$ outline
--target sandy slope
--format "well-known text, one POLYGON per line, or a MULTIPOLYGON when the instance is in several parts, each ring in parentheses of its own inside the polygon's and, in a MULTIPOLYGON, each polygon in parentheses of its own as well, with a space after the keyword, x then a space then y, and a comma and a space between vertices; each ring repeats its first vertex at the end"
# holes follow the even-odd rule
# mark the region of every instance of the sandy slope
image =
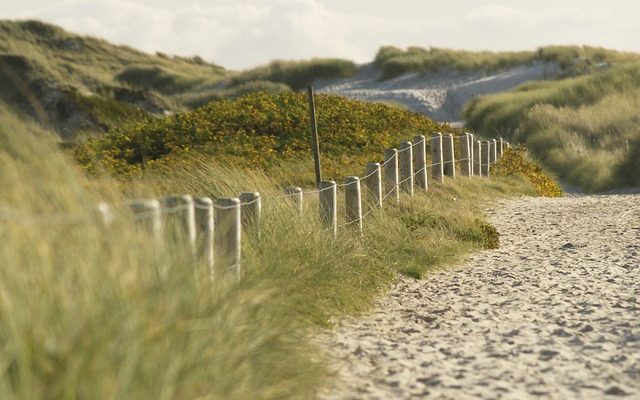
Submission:
POLYGON ((376 311, 363 318, 343 321, 336 331, 321 338, 335 364, 341 378, 320 394, 325 399, 361 398, 368 399, 415 398, 452 399, 502 399, 545 398, 562 399, 640 398, 640 195, 605 195, 554 199, 526 198, 504 202, 489 216, 501 233, 501 249, 475 254, 457 268, 436 273, 422 282, 402 278, 387 299, 381 301, 376 311))
POLYGON ((316 89, 320 92, 335 93, 362 100, 373 101, 388 101, 402 104, 414 111, 423 113, 439 121, 461 121, 460 112, 464 104, 474 96, 506 91, 528 81, 554 78, 561 72, 555 64, 536 62, 529 65, 520 65, 507 70, 493 73, 485 73, 476 71, 468 72, 445 72, 422 74, 417 73, 404 75, 390 80, 380 81, 378 72, 370 65, 363 66, 357 76, 341 80, 320 83, 316 89))

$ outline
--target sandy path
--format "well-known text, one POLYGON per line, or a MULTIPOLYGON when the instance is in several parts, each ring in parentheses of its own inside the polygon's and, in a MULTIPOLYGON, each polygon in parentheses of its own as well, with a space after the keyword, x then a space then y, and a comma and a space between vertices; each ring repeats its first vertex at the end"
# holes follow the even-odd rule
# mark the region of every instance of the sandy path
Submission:
POLYGON ((342 379, 320 393, 324 399, 384 399, 407 398, 460 399, 470 398, 493 399, 640 398, 640 195, 609 195, 555 199, 527 198, 502 202, 495 210, 489 210, 490 218, 501 233, 501 249, 474 254, 458 268, 436 273, 424 281, 401 279, 391 293, 371 315, 359 319, 343 321, 333 333, 321 338, 342 379))

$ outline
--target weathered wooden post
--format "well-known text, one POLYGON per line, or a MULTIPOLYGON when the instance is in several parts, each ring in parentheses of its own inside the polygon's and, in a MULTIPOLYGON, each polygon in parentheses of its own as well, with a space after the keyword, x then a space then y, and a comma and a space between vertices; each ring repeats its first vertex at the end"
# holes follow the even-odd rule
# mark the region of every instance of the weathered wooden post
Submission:
POLYGON ((161 244, 162 226, 160 203, 156 200, 136 200, 128 203, 130 209, 134 215, 134 219, 137 225, 151 233, 157 246, 161 244))
POLYGON ((316 178, 316 186, 318 187, 322 179, 321 168, 320 154, 318 132, 316 116, 316 112, 314 90, 312 86, 308 86, 308 98, 310 117, 310 125, 311 129, 312 145, 314 159, 314 163, 316 178))
POLYGON ((294 205, 298 211, 301 216, 303 215, 304 204, 303 203, 304 199, 303 198, 303 190, 299 187, 290 186, 290 187, 285 188, 285 193, 287 197, 294 205))
POLYGON ((400 149, 398 150, 399 166, 400 189, 412 196, 414 195, 413 162, 412 142, 408 141, 403 141, 400 145, 400 149))
POLYGON ((482 142, 478 140, 478 141, 474 142, 474 174, 477 176, 481 177, 482 175, 482 142))
POLYGON ((436 136, 432 137, 431 147, 432 159, 432 177, 435 181, 444 182, 443 152, 443 148, 442 144, 443 140, 441 133, 437 133, 436 136))
POLYGON ((241 204, 241 219, 245 232, 251 232, 256 234, 257 238, 260 238, 260 224, 262 212, 261 195, 257 192, 242 192, 239 197, 241 204))
POLYGON ((345 199, 346 223, 350 226, 355 226, 361 234, 363 229, 362 218, 362 203, 360 179, 356 176, 350 176, 345 178, 345 187, 344 185, 345 199))
POLYGON ((413 138, 414 149, 413 150, 413 158, 414 180, 414 184, 419 187, 424 189, 426 191, 428 188, 427 174, 426 161, 426 138, 422 135, 418 135, 413 138))
POLYGON ((197 258, 208 268, 211 278, 214 279, 214 204, 211 198, 205 197, 199 197, 194 199, 195 214, 196 238, 197 258))
POLYGON ((497 141, 496 139, 492 139, 489 143, 490 143, 490 150, 489 148, 490 154, 490 164, 495 164, 497 160, 497 141))
POLYGON ((498 140, 497 147, 497 158, 498 160, 502 158, 504 147, 504 140, 501 136, 498 140))
POLYGON ((232 272, 239 280, 241 272, 241 234, 242 230, 241 213, 241 202, 239 198, 220 198, 215 200, 214 204, 215 212, 215 231, 214 236, 216 264, 215 265, 216 271, 215 275, 226 276, 228 272, 232 272))
POLYGON ((397 149, 391 148, 384 151, 385 166, 384 164, 385 186, 385 197, 388 195, 392 196, 399 205, 400 200, 399 191, 399 182, 398 159, 398 153, 397 149))
POLYGON ((482 172, 482 176, 487 177, 491 176, 490 175, 490 154, 491 142, 489 141, 486 141, 482 142, 482 169, 481 167, 482 172))
POLYGON ((161 201, 168 239, 173 241, 180 246, 186 246, 194 257, 196 253, 196 235, 195 218, 194 201, 191 195, 184 195, 180 196, 172 196, 164 197, 161 201))
POLYGON ((462 151, 461 158, 461 175, 468 177, 472 176, 472 164, 471 160, 472 156, 471 152, 472 150, 470 138, 468 133, 461 138, 462 151))
POLYGON ((335 239, 337 235, 337 186, 335 181, 323 181, 320 183, 319 204, 320 218, 322 222, 331 232, 333 238, 335 239))
POLYGON ((475 146, 474 135, 471 133, 467 133, 470 152, 470 176, 474 176, 475 174, 475 146))
POLYGON ((100 202, 95 210, 96 216, 98 220, 103 228, 107 228, 111 226, 115 220, 115 216, 112 209, 108 203, 104 202, 100 202))
POLYGON ((367 164, 365 175, 367 177, 365 181, 367 188, 368 193, 372 203, 374 207, 382 208, 383 206, 382 201, 383 195, 381 166, 380 163, 375 162, 371 162, 367 164))
POLYGON ((455 164, 454 143, 454 139, 452 134, 443 137, 443 154, 444 160, 443 162, 444 174, 451 177, 455 178, 455 164))

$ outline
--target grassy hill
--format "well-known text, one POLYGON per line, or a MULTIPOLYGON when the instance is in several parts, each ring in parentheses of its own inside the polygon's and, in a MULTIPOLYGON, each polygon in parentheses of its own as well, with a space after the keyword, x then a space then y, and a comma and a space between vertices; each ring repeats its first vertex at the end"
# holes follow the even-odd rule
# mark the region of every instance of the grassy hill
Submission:
POLYGON ((494 71, 532 62, 553 63, 557 64, 563 71, 563 76, 571 76, 589 73, 605 65, 618 64, 634 61, 640 61, 640 55, 635 53, 622 52, 589 46, 550 46, 542 47, 534 51, 501 52, 481 51, 470 51, 431 47, 427 49, 419 47, 410 47, 405 50, 391 46, 380 48, 375 58, 374 63, 380 71, 382 79, 387 79, 411 72, 435 72, 448 69, 462 71, 478 70, 483 71, 494 71))
MULTIPOLYGON (((316 81, 354 76, 360 68, 351 61, 338 59, 315 59, 303 61, 276 61, 244 71, 231 71, 196 57, 179 57, 144 53, 126 46, 117 46, 100 39, 72 34, 58 27, 38 21, 0 21, 0 98, 17 113, 23 114, 55 130, 64 141, 73 142, 84 136, 100 136, 111 130, 108 140, 115 146, 132 146, 124 156, 109 154, 123 168, 131 168, 132 160, 152 160, 175 145, 182 150, 199 146, 203 138, 218 140, 218 154, 236 154, 255 159, 243 138, 255 134, 272 153, 287 151, 302 135, 296 131, 287 139, 260 132, 261 124, 230 136, 226 126, 212 122, 196 134, 192 133, 190 118, 212 118, 221 109, 233 116, 233 107, 265 106, 252 102, 258 98, 250 96, 236 102, 230 101, 255 92, 280 94, 279 101, 298 99, 293 93, 316 81), (159 134, 151 140, 147 134, 144 147, 135 143, 141 137, 140 126, 165 132, 172 126, 170 138, 159 134), (183 143, 174 143, 179 128, 187 132, 183 143), (167 114, 199 108, 192 113, 163 118, 167 114)), ((381 80, 412 72, 457 71, 493 71, 535 62, 556 64, 562 72, 557 80, 531 83, 509 93, 475 98, 466 108, 466 117, 470 127, 490 137, 498 133, 515 141, 525 141, 542 162, 567 181, 589 190, 602 190, 623 185, 638 185, 634 158, 638 151, 635 110, 637 103, 636 65, 640 64, 640 55, 586 46, 551 46, 524 52, 476 52, 446 49, 411 47, 405 50, 384 46, 377 53, 372 67, 381 80), (548 149, 544 143, 553 143, 548 149)), ((381 136, 375 144, 376 150, 389 141, 389 133, 369 126, 352 128, 348 133, 355 135, 364 128, 381 136)), ((415 125, 413 120, 405 126, 414 131, 428 129, 423 123, 415 125)), ((293 119, 300 119, 305 112, 299 104, 293 119)), ((327 120, 325 131, 336 134, 335 127, 327 120)), ((355 112, 365 112, 351 103, 347 108, 355 112)), ((329 110, 329 116, 339 115, 336 110, 329 110)))
POLYGON ((465 114, 468 125, 477 131, 489 135, 501 135, 513 142, 524 142, 541 162, 565 181, 588 191, 601 191, 624 186, 640 186, 640 113, 640 63, 634 62, 615 66, 586 75, 563 80, 538 82, 526 84, 510 92, 478 98, 467 104, 465 114))
POLYGON ((38 21, 0 21, 0 99, 58 131, 64 139, 72 139, 79 132, 100 132, 136 115, 157 115, 200 106, 212 100, 237 96, 256 91, 281 92, 306 86, 316 79, 347 76, 356 70, 355 64, 346 60, 320 59, 305 61, 279 61, 250 70, 234 72, 204 61, 201 57, 183 57, 144 53, 126 46, 117 46, 100 39, 72 34, 58 27, 38 21))

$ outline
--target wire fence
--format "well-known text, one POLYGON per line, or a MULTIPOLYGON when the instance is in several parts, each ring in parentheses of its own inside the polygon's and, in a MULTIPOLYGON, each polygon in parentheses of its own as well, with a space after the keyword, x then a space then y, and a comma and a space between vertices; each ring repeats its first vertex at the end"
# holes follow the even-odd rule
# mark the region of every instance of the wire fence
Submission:
POLYGON ((432 170, 432 178, 448 175, 455 178, 456 167, 466 171, 465 176, 488 176, 491 166, 497 163, 501 157, 504 143, 502 139, 482 143, 480 147, 487 150, 492 154, 476 154, 473 150, 475 145, 470 134, 439 136, 417 137, 400 149, 388 149, 393 155, 381 163, 373 163, 372 170, 359 178, 340 183, 327 181, 315 189, 288 188, 286 193, 262 195, 249 191, 251 200, 241 201, 244 195, 234 198, 213 199, 206 198, 194 199, 190 196, 165 198, 161 201, 153 200, 137 200, 126 202, 131 213, 118 213, 102 202, 95 210, 83 214, 51 213, 34 213, 9 207, 0 206, 0 221, 25 224, 65 224, 94 223, 97 216, 104 225, 111 225, 115 220, 130 218, 136 223, 149 229, 157 237, 169 215, 183 222, 172 225, 171 229, 182 229, 181 235, 190 237, 190 246, 195 249, 195 240, 205 232, 209 232, 205 246, 199 246, 199 257, 205 259, 213 275, 215 258, 215 270, 226 271, 233 268, 238 276, 243 262, 240 239, 243 228, 259 232, 263 200, 292 199, 298 202, 299 209, 303 214, 302 202, 308 197, 318 195, 321 219, 335 238, 337 230, 357 225, 361 233, 365 221, 378 210, 395 194, 397 200, 402 191, 414 196, 414 178, 419 177, 426 189, 428 171, 432 170), (347 216, 355 216, 338 225, 337 218, 338 207, 337 194, 338 188, 345 192, 344 210, 347 216), (416 152, 413 158, 403 154, 419 145, 426 145, 426 141, 431 141, 432 159, 427 163, 426 151, 416 152), (454 140, 459 140, 462 147, 463 158, 455 159, 454 140), (376 201, 370 203, 363 201, 362 182, 366 185, 365 195, 370 197, 373 192, 376 201), (481 171, 473 171, 474 166, 479 166, 481 171), (446 141, 447 154, 442 153, 446 141), (442 170, 447 164, 452 167, 442 170), (363 213, 363 206, 369 207, 363 213), (213 258, 214 247, 217 253, 213 258))

